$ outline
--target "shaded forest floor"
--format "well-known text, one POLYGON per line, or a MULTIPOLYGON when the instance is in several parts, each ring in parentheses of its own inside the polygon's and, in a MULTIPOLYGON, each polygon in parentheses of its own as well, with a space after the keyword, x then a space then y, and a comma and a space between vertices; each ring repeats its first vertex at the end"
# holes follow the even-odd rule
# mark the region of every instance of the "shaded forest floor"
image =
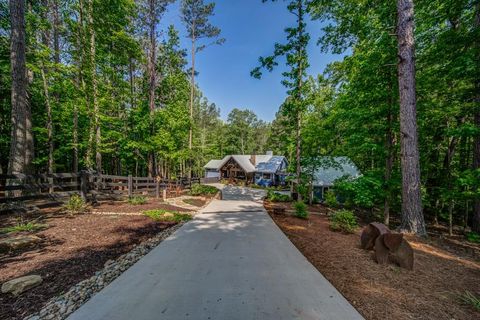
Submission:
POLYGON ((479 246, 472 245, 473 250, 465 249, 464 244, 456 245, 454 241, 446 241, 445 238, 431 237, 426 240, 409 236, 408 240, 415 251, 415 263, 413 272, 391 265, 378 265, 373 258, 373 252, 360 249, 359 240, 361 228, 354 234, 344 234, 330 231, 328 217, 322 214, 329 210, 317 205, 314 210, 319 214, 311 214, 308 220, 299 219, 290 215, 273 215, 267 202, 266 207, 273 219, 292 242, 307 258, 352 304, 368 320, 393 319, 480 319, 480 312, 462 301, 462 296, 468 291, 480 296, 480 261, 477 250, 479 246))
MULTIPOLYGON (((0 294, 0 319, 20 319, 34 312, 39 311, 48 300, 64 292, 77 283, 94 275, 96 271, 100 270, 108 260, 116 259, 121 255, 130 251, 136 245, 148 239, 161 231, 174 225, 175 223, 154 221, 145 216, 107 215, 99 215, 85 214, 72 216, 56 213, 44 214, 42 218, 36 217, 37 221, 47 226, 45 229, 31 233, 41 238, 41 242, 30 248, 20 251, 0 254, 0 283, 22 276, 32 274, 42 275, 43 282, 38 286, 15 297, 9 294, 0 294)), ((0 228, 11 224, 11 219, 2 218, 0 222, 0 228)))

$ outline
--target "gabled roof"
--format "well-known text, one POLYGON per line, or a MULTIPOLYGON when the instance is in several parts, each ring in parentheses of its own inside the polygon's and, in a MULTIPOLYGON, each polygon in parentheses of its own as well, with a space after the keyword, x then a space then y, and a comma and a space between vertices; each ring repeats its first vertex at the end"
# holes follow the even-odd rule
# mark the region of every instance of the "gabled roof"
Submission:
POLYGON ((266 161, 259 162, 256 167, 256 171, 258 172, 269 173, 275 173, 280 170, 281 164, 285 161, 285 157, 283 156, 272 156, 271 158, 266 161))
POLYGON ((219 169, 221 164, 222 164, 222 160, 211 160, 203 167, 206 169, 214 169, 218 170, 219 169))
POLYGON ((314 185, 327 187, 332 186, 336 180, 345 176, 356 178, 360 176, 360 172, 354 163, 347 157, 320 157, 321 167, 315 171, 314 176, 314 185))
POLYGON ((204 167, 205 169, 209 169, 220 170, 231 158, 247 173, 252 173, 257 171, 266 172, 276 172, 285 157, 281 156, 273 156, 268 154, 266 155, 255 155, 256 166, 253 165, 251 161, 252 155, 229 155, 225 156, 222 160, 212 160, 207 163, 204 167))

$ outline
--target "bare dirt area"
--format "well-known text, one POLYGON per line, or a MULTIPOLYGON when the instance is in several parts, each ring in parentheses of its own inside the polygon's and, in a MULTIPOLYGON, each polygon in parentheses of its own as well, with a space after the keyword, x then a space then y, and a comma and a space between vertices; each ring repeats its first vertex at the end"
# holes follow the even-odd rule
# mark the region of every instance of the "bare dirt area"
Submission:
POLYGON ((372 252, 360 249, 359 243, 360 229, 354 234, 342 234, 330 230, 328 218, 323 215, 311 215, 307 221, 288 215, 270 215, 294 244, 307 258, 354 306, 366 319, 480 319, 480 312, 462 301, 462 295, 467 291, 480 295, 480 261, 473 251, 465 250, 436 238, 425 240, 414 237, 407 237, 415 252, 415 263, 413 272, 393 265, 378 265, 374 260, 372 252))
POLYGON ((151 210, 157 210, 157 209, 169 211, 187 212, 191 211, 191 210, 169 204, 164 202, 160 199, 148 198, 146 203, 139 205, 134 205, 127 202, 129 201, 104 201, 99 203, 92 208, 92 212, 97 213, 101 212, 116 213, 140 213, 144 211, 151 210))
POLYGON ((207 202, 206 200, 198 198, 187 198, 182 201, 190 205, 197 207, 203 207, 207 202))
MULTIPOLYGON (((8 294, 0 294, 0 319, 21 319, 25 316, 37 311, 51 298, 64 292, 77 283, 94 275, 96 271, 102 269, 106 261, 116 258, 129 251, 136 245, 146 240, 161 231, 174 225, 170 222, 156 222, 145 216, 105 215, 94 215, 88 214, 69 216, 58 214, 51 214, 39 220, 43 224, 47 224, 46 228, 33 234, 41 238, 41 242, 34 247, 24 251, 0 255, 0 283, 21 276, 35 274, 42 276, 43 282, 38 286, 15 297, 8 294)), ((2 227, 11 220, 5 218, 1 222, 2 227)))

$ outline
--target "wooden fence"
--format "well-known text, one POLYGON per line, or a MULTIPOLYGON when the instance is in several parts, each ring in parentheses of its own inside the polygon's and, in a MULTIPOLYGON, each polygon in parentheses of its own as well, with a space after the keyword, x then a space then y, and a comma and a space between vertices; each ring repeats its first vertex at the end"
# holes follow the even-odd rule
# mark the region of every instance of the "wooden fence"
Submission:
POLYGON ((41 209, 61 205, 73 194, 78 194, 88 201, 95 201, 100 198, 105 197, 146 195, 159 197, 164 196, 178 195, 182 190, 191 188, 192 184, 200 183, 200 179, 178 179, 172 180, 143 177, 104 175, 100 175, 91 172, 84 171, 77 173, 63 173, 26 175, 22 174, 0 175, 0 213, 23 211, 27 211, 33 207, 41 209))

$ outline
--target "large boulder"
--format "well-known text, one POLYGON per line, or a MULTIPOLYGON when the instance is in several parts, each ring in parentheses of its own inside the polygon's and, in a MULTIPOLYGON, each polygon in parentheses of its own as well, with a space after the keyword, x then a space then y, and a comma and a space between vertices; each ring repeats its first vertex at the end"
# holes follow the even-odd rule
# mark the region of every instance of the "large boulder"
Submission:
POLYGON ((30 275, 22 277, 13 279, 2 284, 1 291, 3 293, 11 293, 16 296, 38 285, 43 281, 40 275, 30 275))
POLYGON ((38 237, 34 235, 20 235, 18 236, 9 237, 1 239, 0 240, 0 252, 5 252, 17 250, 32 246, 40 242, 41 242, 41 238, 38 237))

